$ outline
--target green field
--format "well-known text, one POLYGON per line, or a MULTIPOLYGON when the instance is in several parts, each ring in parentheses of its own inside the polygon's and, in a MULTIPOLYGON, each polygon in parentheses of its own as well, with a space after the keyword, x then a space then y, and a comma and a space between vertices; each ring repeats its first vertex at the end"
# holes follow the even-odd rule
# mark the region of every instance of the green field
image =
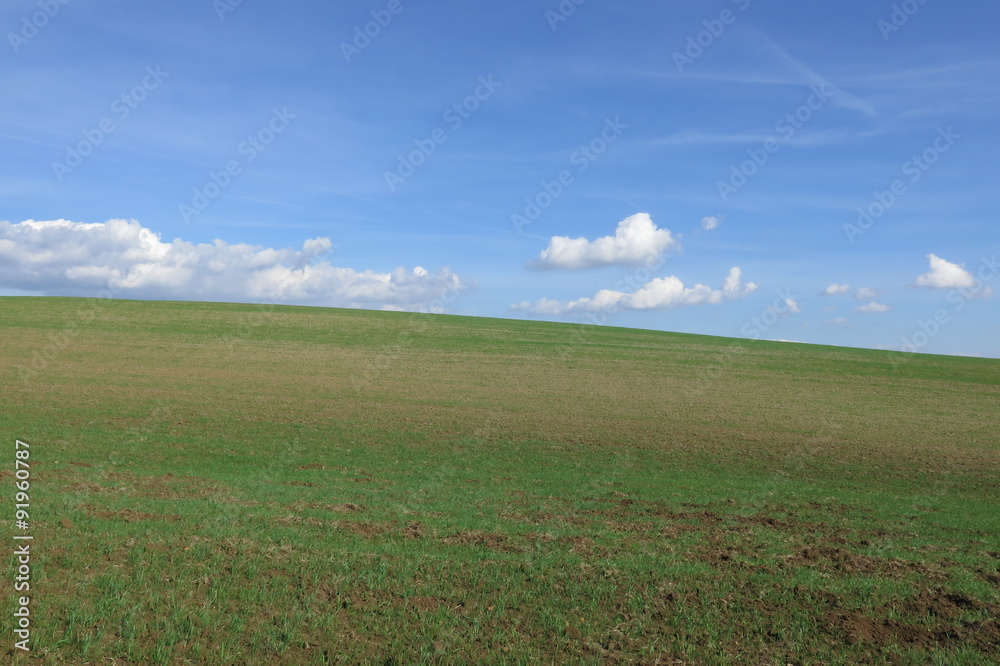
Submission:
POLYGON ((285 664, 359 663, 992 664, 1000 657, 1000 361, 719 338, 639 330, 450 316, 297 307, 49 298, 0 298, 3 478, 9 553, 13 552, 15 437, 30 443, 31 648, 27 655, 13 648, 16 559, 7 557, 2 653, 24 663, 285 664))

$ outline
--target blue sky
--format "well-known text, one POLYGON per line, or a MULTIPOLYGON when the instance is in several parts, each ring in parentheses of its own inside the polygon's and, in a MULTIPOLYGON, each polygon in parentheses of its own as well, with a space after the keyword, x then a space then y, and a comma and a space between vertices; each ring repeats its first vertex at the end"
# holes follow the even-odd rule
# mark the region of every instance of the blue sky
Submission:
POLYGON ((0 293, 242 301, 439 311, 470 315, 574 321, 718 335, 1000 357, 998 186, 999 5, 983 1, 784 3, 762 1, 433 3, 407 0, 345 3, 203 1, 152 3, 35 0, 4 3, 0 115, 0 293))

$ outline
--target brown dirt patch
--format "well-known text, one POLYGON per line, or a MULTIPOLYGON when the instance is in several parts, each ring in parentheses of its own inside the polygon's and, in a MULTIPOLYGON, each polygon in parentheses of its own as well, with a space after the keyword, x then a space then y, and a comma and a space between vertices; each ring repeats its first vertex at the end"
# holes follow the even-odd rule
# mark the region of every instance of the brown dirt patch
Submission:
POLYGON ((353 503, 335 504, 312 503, 302 502, 295 502, 287 507, 292 510, 300 510, 304 508, 320 510, 339 513, 345 513, 366 511, 368 508, 363 505, 353 503))
POLYGON ((634 518, 640 516, 645 516, 674 521, 692 521, 705 525, 713 525, 723 522, 723 518, 699 505, 688 503, 680 505, 689 508, 700 508, 700 511, 678 511, 675 506, 661 501, 652 501, 635 499, 624 497, 622 493, 612 492, 613 498, 604 498, 584 497, 584 501, 607 504, 612 505, 607 508, 582 509, 579 513, 586 515, 598 516, 613 519, 634 518))
POLYGON ((392 525, 370 522, 348 521, 340 521, 332 524, 339 528, 357 535, 365 537, 375 537, 385 534, 393 529, 392 525))
POLYGON ((327 524, 323 521, 317 519, 295 515, 290 515, 282 517, 276 518, 275 517, 274 522, 287 525, 308 525, 319 526, 327 524))
POLYGON ((926 578, 940 578, 946 575, 922 562, 915 562, 893 558, 881 558, 859 555, 838 547, 818 546, 809 546, 796 553, 785 557, 781 567, 796 566, 806 566, 847 575, 882 575, 892 577, 900 577, 911 574, 919 574, 926 578))
POLYGON ((738 520, 743 523, 754 525, 758 525, 775 528, 786 528, 790 525, 788 523, 774 518, 765 514, 758 514, 750 516, 739 516, 738 520))
POLYGON ((1000 588, 1000 575, 996 572, 988 572, 984 570, 980 569, 977 572, 978 577, 983 580, 991 584, 1000 588))
POLYGON ((696 557, 700 561, 710 564, 716 565, 730 563, 734 563, 737 557, 738 551, 734 548, 730 547, 708 546, 700 549, 696 557))
POLYGON ((661 527, 658 532, 659 536, 666 539, 670 539, 675 538, 684 533, 697 530, 698 526, 680 523, 670 523, 661 527))
POLYGON ((914 615, 939 617, 945 619, 955 619, 965 612, 987 611, 995 615, 1000 613, 1000 605, 985 604, 958 592, 950 592, 939 588, 933 591, 922 591, 919 595, 907 599, 901 608, 904 612, 914 615))
POLYGON ((323 603, 330 603, 338 601, 339 594, 338 590, 327 584, 323 584, 316 590, 316 600, 323 603))
POLYGON ((406 539, 420 539, 424 538, 424 528, 420 523, 416 522, 408 525, 403 529, 403 534, 406 539))
POLYGON ((894 604, 877 608, 869 614, 858 611, 831 610, 822 617, 823 629, 852 643, 877 646, 900 645, 922 649, 946 648, 962 646, 973 646, 985 652, 994 651, 1000 643, 1000 623, 997 618, 1000 613, 1000 605, 984 603, 962 594, 939 589, 927 590, 894 604), (892 611, 921 619, 910 622, 888 617, 892 611), (962 615, 987 613, 992 616, 984 619, 962 620, 962 615))
POLYGON ((232 497, 232 489, 209 478, 182 476, 177 476, 168 473, 161 476, 152 476, 136 475, 126 472, 110 472, 92 477, 94 481, 111 482, 105 485, 79 479, 70 473, 71 482, 62 485, 63 489, 73 492, 97 494, 124 493, 137 496, 159 499, 219 498, 224 494, 232 497))
POLYGON ((558 539, 558 543, 569 545, 571 552, 580 555, 586 556, 591 554, 596 546, 590 538, 579 536, 566 536, 558 539))
POLYGON ((432 612, 437 610, 441 605, 441 601, 433 597, 425 596, 415 596, 408 599, 406 603, 406 607, 422 612, 432 612))
POLYGON ((556 537, 548 533, 527 533, 522 536, 529 541, 537 544, 542 543, 540 544, 550 543, 556 541, 556 537))
POLYGON ((443 543, 452 544, 469 545, 478 547, 482 547, 501 552, 520 552, 524 550, 508 542, 510 541, 505 535, 475 531, 461 531, 443 539, 443 543))

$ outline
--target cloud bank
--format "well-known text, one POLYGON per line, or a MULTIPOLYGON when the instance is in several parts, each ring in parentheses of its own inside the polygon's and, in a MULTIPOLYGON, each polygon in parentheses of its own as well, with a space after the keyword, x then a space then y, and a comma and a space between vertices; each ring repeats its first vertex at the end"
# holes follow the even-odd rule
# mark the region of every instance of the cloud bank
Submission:
POLYGON ((541 252, 539 258, 527 264, 529 268, 542 269, 562 269, 581 270, 615 265, 628 266, 640 266, 661 256, 664 251, 679 247, 679 241, 675 239, 669 230, 658 228, 647 213, 638 213, 619 222, 614 236, 608 236, 589 241, 585 238, 572 238, 564 236, 552 237, 547 248, 541 252))
POLYGON ((642 310, 658 310, 687 305, 716 304, 726 299, 732 300, 744 297, 758 288, 756 283, 741 284, 742 270, 734 266, 729 272, 721 289, 713 289, 701 283, 687 288, 677 276, 655 278, 644 284, 638 289, 629 293, 606 289, 598 291, 593 297, 587 297, 567 302, 544 298, 533 303, 526 301, 513 305, 511 310, 539 315, 559 316, 600 312, 610 313, 619 309, 642 310))
POLYGON ((418 266, 411 270, 398 268, 388 273, 337 267, 320 258, 334 246, 328 238, 306 239, 301 250, 269 248, 244 244, 230 244, 220 240, 197 244, 178 239, 164 243, 159 235, 134 220, 113 219, 103 223, 78 223, 65 220, 46 221, 0 222, 0 286, 49 295, 96 296, 104 289, 117 296, 130 298, 279 303, 380 309, 439 310, 443 294, 460 292, 466 285, 446 267, 433 274, 418 266))

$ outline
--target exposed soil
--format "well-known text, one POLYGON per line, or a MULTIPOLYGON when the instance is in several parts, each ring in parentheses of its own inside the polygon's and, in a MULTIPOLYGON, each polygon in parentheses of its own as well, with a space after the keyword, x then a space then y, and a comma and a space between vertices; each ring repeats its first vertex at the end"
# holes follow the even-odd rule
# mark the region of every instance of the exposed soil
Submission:
POLYGON ((510 543, 508 537, 504 535, 475 531, 462 531, 443 538, 442 541, 447 544, 455 544, 468 545, 486 548, 500 552, 522 552, 523 548, 510 543))
POLYGON ((415 523, 408 524, 403 530, 403 534, 406 539, 420 539, 424 538, 424 527, 419 523, 415 523))
POLYGON ((902 600, 897 607, 883 607, 871 612, 832 610, 823 615, 822 627, 828 632, 849 642, 885 646, 897 644, 925 649, 970 645, 986 652, 1000 650, 1000 605, 984 604, 960 594, 937 590, 920 592, 917 596, 902 600), (888 617, 893 610, 922 619, 920 624, 902 621, 888 617), (990 614, 989 618, 962 620, 960 616, 985 612, 990 614))
POLYGON ((858 555, 842 548, 818 545, 806 547, 800 551, 784 558, 783 566, 807 566, 846 575, 875 575, 898 577, 914 573, 929 577, 937 577, 940 573, 923 562, 910 561, 894 558, 881 558, 858 555))

